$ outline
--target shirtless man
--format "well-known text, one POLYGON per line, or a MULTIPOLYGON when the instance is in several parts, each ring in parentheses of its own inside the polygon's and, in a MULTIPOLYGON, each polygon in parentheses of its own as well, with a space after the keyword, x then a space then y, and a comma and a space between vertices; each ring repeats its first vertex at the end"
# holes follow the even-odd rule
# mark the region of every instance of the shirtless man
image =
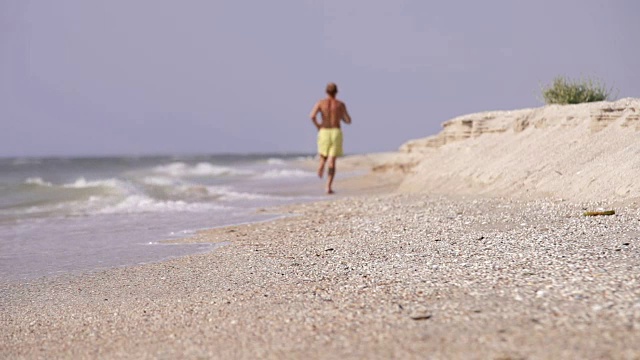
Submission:
POLYGON ((321 100, 316 103, 310 115, 311 119, 318 130, 318 151, 320 158, 320 163, 318 169, 318 176, 322 179, 325 166, 328 159, 328 177, 326 189, 327 194, 333 194, 332 185, 336 171, 336 158, 343 155, 343 151, 342 147, 343 139, 342 132, 340 126, 342 120, 347 124, 351 124, 351 118, 344 103, 336 99, 336 95, 338 91, 336 83, 329 83, 326 88, 327 98, 321 100), (316 118, 320 112, 322 120, 319 124, 316 118))

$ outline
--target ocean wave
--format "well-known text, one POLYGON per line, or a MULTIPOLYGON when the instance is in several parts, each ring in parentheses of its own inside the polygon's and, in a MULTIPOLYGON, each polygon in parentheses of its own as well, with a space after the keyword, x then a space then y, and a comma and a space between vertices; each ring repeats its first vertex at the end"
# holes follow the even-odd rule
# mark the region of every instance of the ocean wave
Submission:
POLYGON ((221 210, 227 208, 221 205, 210 203, 189 203, 181 200, 175 201, 159 201, 143 195, 130 195, 121 202, 114 205, 105 207, 96 212, 100 214, 120 214, 164 212, 201 212, 215 210, 221 210))
POLYGON ((58 216, 64 217, 73 216, 82 216, 124 214, 163 213, 178 213, 182 212, 199 213, 210 211, 220 211, 228 208, 222 205, 210 203, 190 203, 183 201, 159 201, 145 196, 135 195, 130 195, 120 202, 112 205, 105 206, 104 199, 95 199, 92 201, 72 202, 49 204, 9 210, 4 209, 0 209, 0 218, 4 217, 9 218, 21 218, 28 217, 32 218, 58 216))
POLYGON ((24 184, 31 185, 35 185, 49 187, 53 186, 53 184, 49 182, 43 180, 42 178, 38 177, 29 177, 31 178, 27 178, 24 182, 24 184))
POLYGON ((273 169, 275 170, 269 170, 260 175, 260 178, 272 179, 277 178, 297 178, 312 177, 316 175, 312 172, 296 169, 277 169, 279 170, 273 169))
POLYGON ((101 187, 106 188, 122 188, 124 184, 120 180, 113 178, 88 181, 83 177, 80 177, 72 183, 63 184, 62 187, 67 188, 80 189, 93 188, 97 188, 101 187))
POLYGON ((68 209, 68 203, 50 203, 36 206, 32 206, 20 208, 0 209, 0 215, 5 216, 17 216, 30 215, 47 214, 57 212, 68 209))
POLYGON ((272 165, 283 165, 285 164, 285 160, 278 158, 270 158, 267 160, 267 164, 272 165))
POLYGON ((195 165, 191 165, 181 162, 175 162, 165 165, 161 165, 154 168, 154 172, 159 173, 166 174, 177 177, 190 176, 212 176, 235 175, 245 175, 252 174, 252 171, 236 169, 234 168, 214 165, 210 163, 202 162, 195 165))
POLYGON ((70 183, 60 185, 49 182, 39 177, 30 177, 19 184, 6 186, 0 194, 0 206, 8 212, 32 214, 59 212, 64 214, 82 212, 85 207, 90 207, 101 199, 108 201, 120 198, 135 191, 134 187, 122 181, 115 179, 88 181, 82 177, 70 183))
POLYGON ((147 176, 142 179, 142 182, 148 185, 159 186, 172 186, 176 184, 176 182, 174 179, 166 177, 154 176, 147 176))
POLYGON ((183 181, 175 178, 160 176, 147 176, 139 180, 143 183, 143 192, 151 197, 164 200, 206 201, 215 200, 207 190, 206 186, 183 181))
POLYGON ((54 185, 53 183, 46 181, 40 177, 30 177, 24 180, 23 184, 28 185, 34 185, 46 187, 59 187, 69 189, 78 189, 97 188, 101 187, 110 188, 119 188, 123 187, 122 181, 113 178, 109 179, 104 179, 88 181, 83 177, 78 178, 73 182, 60 185, 54 185))
POLYGON ((218 199, 222 201, 245 200, 272 200, 279 198, 271 195, 257 193, 239 192, 231 190, 229 187, 219 186, 207 186, 206 189, 208 193, 213 195, 217 195, 220 197, 218 199))

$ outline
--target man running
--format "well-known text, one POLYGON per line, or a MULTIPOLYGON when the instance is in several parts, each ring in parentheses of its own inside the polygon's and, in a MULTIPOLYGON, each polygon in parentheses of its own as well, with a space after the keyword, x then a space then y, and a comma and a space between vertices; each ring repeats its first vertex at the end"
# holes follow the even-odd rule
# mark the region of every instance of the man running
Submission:
POLYGON ((326 88, 327 98, 321 100, 316 103, 310 115, 311 119, 318 130, 318 135, 317 139, 318 145, 318 151, 320 158, 320 163, 318 169, 318 176, 322 179, 325 166, 328 159, 328 177, 326 190, 327 194, 333 194, 332 185, 336 171, 336 158, 343 155, 343 138, 340 126, 342 120, 347 124, 351 124, 351 118, 348 113, 344 103, 336 99, 336 95, 338 91, 336 83, 329 83, 326 88), (322 120, 320 124, 316 118, 320 112, 322 120))

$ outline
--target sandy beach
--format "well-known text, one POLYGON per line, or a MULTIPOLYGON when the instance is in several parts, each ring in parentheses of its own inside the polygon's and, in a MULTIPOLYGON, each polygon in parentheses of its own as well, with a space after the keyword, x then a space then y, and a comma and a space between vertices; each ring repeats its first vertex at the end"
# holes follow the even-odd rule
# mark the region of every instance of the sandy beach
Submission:
POLYGON ((222 246, 209 253, 178 258, 166 262, 23 282, 1 282, 0 290, 2 322, 0 358, 71 358, 364 359, 561 359, 640 359, 640 218, 637 157, 628 157, 638 151, 638 100, 621 103, 589 105, 585 109, 537 110, 544 125, 531 113, 478 115, 479 121, 455 120, 438 136, 407 143, 396 153, 344 158, 342 167, 374 169, 364 176, 336 181, 338 196, 325 201, 262 210, 287 215, 276 221, 213 229, 180 241, 218 243, 222 246), (554 147, 564 155, 539 154, 533 145, 553 133, 554 147), (623 109, 599 129, 590 125, 601 109, 623 109), (614 216, 584 216, 585 211, 615 209, 614 216), (559 121, 555 124, 546 111, 556 111, 559 121), (452 132, 458 123, 470 131, 452 132))

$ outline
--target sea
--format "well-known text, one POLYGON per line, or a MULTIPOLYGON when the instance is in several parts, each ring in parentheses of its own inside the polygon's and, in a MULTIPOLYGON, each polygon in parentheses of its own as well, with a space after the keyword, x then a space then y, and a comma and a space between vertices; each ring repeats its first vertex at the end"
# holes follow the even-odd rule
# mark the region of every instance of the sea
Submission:
POLYGON ((282 215, 256 210, 273 206, 318 200, 323 197, 323 184, 312 170, 303 165, 313 157, 305 154, 224 154, 220 155, 192 156, 58 158, 0 158, 0 280, 22 281, 45 277, 160 261, 184 255, 212 251, 221 244, 178 244, 165 241, 191 236, 199 230, 229 225, 270 220, 282 215))

